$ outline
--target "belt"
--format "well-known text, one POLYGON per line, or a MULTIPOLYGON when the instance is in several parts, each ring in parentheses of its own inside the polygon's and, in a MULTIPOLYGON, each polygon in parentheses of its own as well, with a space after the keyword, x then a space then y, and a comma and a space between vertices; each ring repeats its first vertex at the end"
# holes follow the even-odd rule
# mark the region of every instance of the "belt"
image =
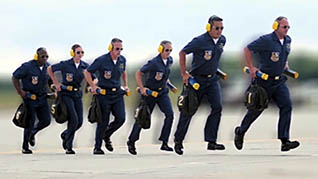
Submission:
POLYGON ((280 76, 270 76, 267 78, 275 80, 278 80, 282 77, 280 76))
POLYGON ((69 85, 63 85, 61 86, 62 90, 73 92, 76 92, 80 90, 79 88, 69 85))
POLYGON ((215 75, 213 74, 195 74, 192 76, 197 76, 203 78, 211 78, 215 75))
POLYGON ((26 95, 26 97, 32 100, 35 100, 44 96, 46 96, 46 93, 35 93, 27 92, 26 95))
POLYGON ((101 95, 111 94, 115 94, 120 88, 113 87, 115 88, 100 88, 99 92, 97 92, 101 95))
POLYGON ((159 92, 160 91, 161 91, 166 88, 149 88, 150 90, 159 92))

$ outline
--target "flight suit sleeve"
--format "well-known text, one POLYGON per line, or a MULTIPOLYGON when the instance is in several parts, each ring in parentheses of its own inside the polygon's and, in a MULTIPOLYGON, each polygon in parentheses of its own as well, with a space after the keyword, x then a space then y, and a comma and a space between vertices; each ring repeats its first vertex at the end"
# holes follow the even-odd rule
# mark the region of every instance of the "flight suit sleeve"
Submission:
POLYGON ((88 65, 87 71, 91 73, 92 74, 96 72, 100 67, 101 64, 99 59, 96 59, 89 67, 88 65))
MULTIPOLYGON (((83 64, 83 69, 89 69, 87 68, 91 65, 87 64, 89 63, 83 62, 84 66, 83 64)), ((97 78, 96 74, 92 73, 94 74, 91 74, 92 78, 92 80, 98 79, 97 78)), ((88 86, 89 86, 89 85, 88 84, 88 86)))
POLYGON ((82 60, 83 65, 83 69, 87 69, 89 65, 89 64, 83 61, 82 60))
POLYGON ((151 60, 150 59, 147 63, 147 65, 146 63, 143 67, 142 66, 140 70, 142 73, 146 73, 152 70, 153 66, 153 64, 151 60))
POLYGON ((199 45, 199 41, 198 38, 195 38, 185 46, 182 50, 183 51, 187 54, 193 53, 194 52, 198 49, 199 45))
POLYGON ((56 64, 52 65, 52 70, 53 72, 58 71, 62 71, 63 70, 64 62, 62 61, 56 64))
POLYGON ((266 37, 262 36, 260 37, 256 40, 247 45, 248 49, 251 51, 256 52, 260 52, 265 50, 266 48, 267 50, 267 43, 268 45, 266 37))
POLYGON ((24 64, 23 64, 13 72, 13 76, 17 79, 21 79, 25 77, 27 74, 27 70, 28 72, 27 66, 24 64))

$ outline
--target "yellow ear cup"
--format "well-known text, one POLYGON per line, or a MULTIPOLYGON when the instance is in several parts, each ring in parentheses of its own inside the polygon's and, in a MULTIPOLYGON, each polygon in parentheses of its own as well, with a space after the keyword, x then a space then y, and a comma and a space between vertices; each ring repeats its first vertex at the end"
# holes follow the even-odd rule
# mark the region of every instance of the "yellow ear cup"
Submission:
POLYGON ((277 30, 279 27, 279 23, 276 21, 275 20, 272 26, 272 28, 273 30, 277 30))
POLYGON ((34 60, 38 60, 38 54, 36 52, 34 55, 34 60))
POLYGON ((70 54, 73 58, 75 55, 74 51, 75 50, 71 49, 70 54))
POLYGON ((208 32, 211 31, 211 24, 208 23, 206 26, 206 29, 208 32))
POLYGON ((162 53, 164 48, 162 45, 159 45, 158 49, 157 49, 159 53, 162 53))
POLYGON ((108 51, 112 51, 113 47, 113 45, 111 44, 109 44, 108 49, 108 51))

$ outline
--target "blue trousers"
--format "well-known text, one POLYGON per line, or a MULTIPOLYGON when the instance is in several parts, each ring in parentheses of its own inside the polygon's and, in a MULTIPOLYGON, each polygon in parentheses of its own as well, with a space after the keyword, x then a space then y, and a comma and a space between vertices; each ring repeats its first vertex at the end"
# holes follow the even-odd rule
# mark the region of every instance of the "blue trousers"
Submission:
POLYGON ((63 95, 62 98, 67 107, 68 116, 68 120, 67 129, 65 129, 62 133, 62 137, 63 135, 66 141, 66 147, 67 149, 71 150, 73 146, 73 142, 75 134, 76 131, 82 126, 83 120, 83 108, 82 99, 83 98, 70 95, 63 95))
POLYGON ((98 123, 97 125, 95 139, 95 149, 100 149, 102 144, 102 140, 105 138, 108 138, 125 123, 125 106, 124 102, 123 95, 118 95, 114 94, 116 95, 98 95, 98 99, 100 103, 101 107, 102 115, 102 122, 98 123), (109 125, 109 121, 110 113, 112 113, 114 117, 114 121, 112 121, 109 125))
POLYGON ((38 100, 25 99, 24 102, 26 103, 28 111, 27 117, 29 121, 29 127, 24 129, 24 134, 22 148, 27 149, 29 148, 29 142, 31 137, 36 135, 39 131, 45 128, 50 125, 51 118, 50 115, 48 103, 46 98, 45 96, 43 97, 36 99, 38 100), (38 121, 35 125, 36 119, 37 117, 38 121))
MULTIPOLYGON (((278 139, 289 139, 289 133, 291 120, 292 102, 291 102, 289 90, 286 84, 287 77, 283 76, 282 76, 280 80, 268 79, 267 81, 260 79, 255 79, 257 80, 257 84, 261 85, 267 91, 269 98, 273 100, 275 102, 279 109, 278 135, 278 139)), ((248 130, 251 125, 260 115, 263 111, 258 111, 248 110, 245 116, 244 117, 240 127, 240 131, 244 133, 248 130)))
MULTIPOLYGON (((211 78, 205 78, 195 77, 196 81, 200 83, 200 87, 198 91, 196 91, 199 102, 200 104, 203 98, 203 97, 207 97, 207 99, 210 105, 211 109, 211 111, 206 121, 205 127, 204 130, 204 140, 207 142, 216 142, 217 138, 218 130, 221 117, 222 108, 221 95, 221 90, 220 85, 217 79, 214 79, 217 77, 211 78)), ((189 116, 181 112, 180 114, 174 141, 182 142, 184 139, 188 129, 192 116, 189 116)))
MULTIPOLYGON (((146 102, 148 105, 151 112, 151 114, 156 104, 158 104, 159 108, 165 115, 164 123, 162 128, 160 137, 159 138, 160 141, 168 142, 171 131, 174 116, 170 99, 168 95, 168 91, 161 95, 160 95, 156 98, 155 98, 151 96, 143 97, 143 98, 146 102)), ((133 142, 139 140, 141 131, 142 128, 135 122, 129 137, 129 140, 133 142)))

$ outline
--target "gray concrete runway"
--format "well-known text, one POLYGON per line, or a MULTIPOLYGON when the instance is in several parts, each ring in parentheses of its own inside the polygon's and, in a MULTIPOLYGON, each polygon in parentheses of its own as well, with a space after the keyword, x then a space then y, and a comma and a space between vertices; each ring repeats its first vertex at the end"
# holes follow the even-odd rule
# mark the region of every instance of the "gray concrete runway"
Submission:
MULTIPOLYGON (((186 151, 182 157, 174 153, 159 151, 160 145, 157 141, 161 128, 156 126, 161 125, 160 114, 153 117, 152 129, 142 132, 141 139, 137 144, 138 156, 133 156, 128 154, 125 144, 132 125, 132 119, 128 118, 125 124, 112 138, 115 149, 113 153, 108 152, 103 156, 92 156, 92 150, 95 126, 85 121, 83 126, 77 134, 74 150, 78 153, 74 156, 65 156, 59 137, 66 125, 53 124, 36 136, 37 144, 33 149, 34 155, 21 155, 22 130, 13 126, 10 120, 13 111, 0 112, 3 120, 0 120, 0 130, 1 134, 0 147, 0 178, 93 178, 213 178, 242 178, 246 179, 253 178, 263 179, 274 178, 318 178, 318 142, 316 114, 303 109, 293 113, 293 120, 291 130, 292 139, 297 139, 302 143, 298 149, 284 153, 280 152, 280 142, 276 139, 277 109, 271 109, 263 114, 246 135, 245 145, 243 151, 237 151, 233 144, 233 129, 240 121, 245 111, 224 110, 220 127, 219 136, 219 142, 225 144, 226 150, 222 152, 206 151, 206 144, 203 140, 203 129, 206 117, 202 117, 198 115, 194 117, 184 145, 186 151)), ((198 114, 207 114, 204 108, 198 114)), ((176 126, 177 118, 174 124, 173 134, 176 126)), ((174 116, 178 118, 178 113, 174 116)), ((170 139, 174 140, 172 135, 170 139)))

